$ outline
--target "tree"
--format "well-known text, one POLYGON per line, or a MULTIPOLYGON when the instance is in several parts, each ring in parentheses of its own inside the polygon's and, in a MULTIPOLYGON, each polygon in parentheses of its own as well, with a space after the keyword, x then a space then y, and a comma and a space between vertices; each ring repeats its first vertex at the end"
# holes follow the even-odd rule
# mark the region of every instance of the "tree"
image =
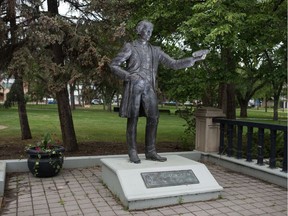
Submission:
POLYGON ((3 73, 7 68, 12 58, 14 49, 16 48, 18 44, 17 44, 15 38, 16 34, 16 11, 15 13, 16 7, 16 1, 14 0, 10 1, 6 1, 2 0, 4 1, 0 1, 0 18, 1 16, 0 25, 0 50, 1 48, 0 55, 0 73, 3 73), (12 38, 13 35, 13 40, 12 38))
MULTIPOLYGON (((235 82, 236 86, 236 96, 238 100, 238 102, 240 106, 240 117, 247 117, 247 109, 249 100, 253 97, 253 95, 267 84, 267 82, 263 79, 263 75, 259 69, 259 65, 261 64, 262 58, 260 58, 259 54, 255 54, 251 53, 247 54, 247 52, 240 55, 242 60, 238 67, 237 72, 239 74, 238 78, 235 82)), ((254 51, 255 53, 255 50, 251 50, 254 51)))
POLYGON ((80 31, 91 38, 91 40, 97 44, 97 52, 99 61, 95 69, 90 71, 86 76, 81 78, 83 86, 83 97, 87 102, 94 98, 102 98, 104 103, 104 109, 108 108, 109 112, 111 110, 112 106, 111 102, 115 93, 120 91, 121 88, 118 81, 115 76, 111 74, 110 68, 108 66, 111 57, 113 57, 123 44, 126 39, 130 37, 130 33, 125 30, 125 22, 130 13, 131 9, 127 1, 106 1, 92 0, 87 6, 79 4, 72 1, 68 1, 76 8, 81 9, 86 17, 82 19, 81 23, 78 27, 80 31))
POLYGON ((15 52, 8 68, 9 71, 14 75, 15 81, 11 86, 11 90, 8 94, 7 99, 4 104, 7 108, 11 106, 11 102, 15 101, 17 102, 19 118, 20 125, 21 131, 21 136, 23 140, 32 138, 32 136, 28 120, 28 117, 26 109, 26 102, 27 102, 24 96, 24 83, 23 78, 25 74, 29 68, 28 66, 29 58, 31 58, 30 54, 28 50, 24 48, 20 49, 15 52))
MULTIPOLYGON (((221 98, 219 105, 223 105, 224 109, 227 113, 227 118, 235 118, 235 106, 236 108, 233 78, 235 71, 238 58, 236 54, 234 43, 234 39, 237 34, 237 27, 242 18, 241 13, 238 15, 234 10, 240 10, 236 3, 225 1, 220 2, 211 0, 203 1, 186 1, 180 4, 174 1, 147 1, 144 4, 135 0, 134 4, 141 4, 140 15, 136 15, 136 17, 143 15, 147 18, 152 20, 155 26, 156 41, 160 43, 164 41, 173 44, 173 39, 178 40, 178 46, 183 43, 183 47, 186 51, 185 55, 191 55, 193 50, 206 48, 210 48, 213 54, 216 59, 212 62, 215 64, 210 64, 209 72, 214 71, 219 74, 218 80, 224 81, 220 88, 225 91, 221 98)), ((207 100, 207 94, 203 94, 207 100)), ((204 71, 201 67, 198 69, 204 71)))
MULTIPOLYGON (((274 54, 272 58, 266 50, 265 54, 267 59, 267 63, 263 66, 263 70, 266 66, 267 71, 268 78, 272 86, 273 96, 274 105, 273 108, 273 120, 276 121, 278 120, 278 116, 279 100, 282 90, 285 84, 287 84, 287 67, 286 69, 287 62, 287 52, 286 52, 286 57, 282 58, 285 54, 283 56, 283 52, 281 55, 274 54)), ((278 53, 280 52, 281 54, 281 50, 275 50, 274 52, 278 53)))
POLYGON ((105 110, 105 106, 108 106, 108 111, 112 111, 112 101, 118 89, 119 91, 120 87, 120 83, 119 79, 116 78, 114 74, 111 73, 109 65, 110 59, 106 57, 103 57, 99 63, 97 70, 99 77, 99 82, 95 85, 97 85, 102 96, 103 101, 105 110))
POLYGON ((8 96, 8 100, 4 102, 6 107, 11 106, 11 101, 16 101, 18 106, 19 119, 21 131, 21 135, 22 139, 31 139, 32 137, 28 120, 26 109, 26 102, 24 96, 24 86, 23 78, 27 65, 26 60, 29 59, 29 53, 23 46, 22 42, 23 40, 17 31, 16 14, 16 0, 12 0, 7 2, 0 2, 1 7, 3 7, 6 12, 6 16, 3 16, 0 23, 3 27, 4 31, 1 31, 1 33, 9 36, 4 36, 3 41, 1 44, 1 49, 0 56, 4 55, 2 69, 0 65, 0 70, 9 70, 9 77, 14 76, 16 82, 12 85, 10 94, 8 96), (7 27, 9 22, 9 29, 7 27))
MULTIPOLYGON (((224 110, 228 118, 236 118, 236 104, 235 93, 241 106, 243 116, 246 116, 247 103, 254 93, 260 89, 264 84, 268 82, 267 73, 263 72, 260 67, 264 60, 263 54, 266 49, 270 50, 270 54, 275 54, 271 51, 282 43, 285 44, 287 31, 287 14, 284 15, 287 1, 282 0, 274 1, 270 0, 266 1, 251 0, 235 1, 222 0, 190 1, 179 2, 171 1, 147 1, 143 2, 134 0, 133 5, 138 7, 134 20, 138 20, 142 16, 152 21, 155 25, 156 42, 161 43, 163 48, 163 42, 171 47, 175 46, 173 39, 178 41, 177 46, 186 51, 186 55, 191 53, 191 49, 196 50, 200 48, 210 48, 210 53, 204 63, 196 69, 202 72, 202 77, 193 69, 188 76, 183 75, 182 81, 177 82, 179 87, 172 90, 186 95, 191 89, 191 85, 195 85, 198 89, 204 91, 214 83, 212 90, 217 86, 219 87, 218 96, 219 94, 218 106, 224 110), (193 74, 199 79, 188 79, 193 74), (185 85, 186 78, 191 81, 189 85, 185 85), (203 88, 199 85, 203 78, 203 88)), ((217 91, 212 91, 213 97, 204 92, 202 97, 204 102, 209 98, 217 98, 217 91)), ((213 102, 207 102, 205 104, 216 104, 213 102)), ((168 81, 167 86, 172 85, 168 81)), ((194 91, 197 99, 197 92, 194 91)), ((177 79, 181 79, 178 74, 177 79)))
MULTIPOLYGON (((53 77, 53 82, 62 82, 62 88, 56 90, 56 96, 58 108, 58 112, 59 116, 62 135, 63 145, 67 151, 74 151, 78 150, 78 148, 71 110, 69 102, 69 97, 67 87, 67 74, 61 73, 63 70, 65 55, 63 51, 63 46, 61 42, 55 39, 54 43, 51 43, 50 48, 52 51, 52 60, 54 64, 55 69, 53 77)), ((47 0, 48 9, 48 13, 50 17, 55 18, 58 14, 58 2, 54 0, 47 0)), ((50 30, 53 31, 53 28, 50 30)))
MULTIPOLYGON (((118 3, 119 8, 112 7, 118 2, 88 1, 68 1, 72 9, 76 9, 82 13, 79 17, 71 16, 60 16, 58 12, 59 1, 53 0, 47 1, 48 7, 48 11, 40 11, 43 2, 36 1, 22 1, 20 5, 14 1, 0 1, 1 8, 8 8, 6 14, 1 14, 1 22, 0 37, 4 39, 0 44, 1 52, 1 72, 10 64, 14 52, 19 48, 24 47, 28 49, 33 59, 33 68, 29 74, 23 73, 24 76, 16 76, 30 81, 28 86, 33 86, 35 91, 39 85, 45 83, 44 88, 57 99, 58 109, 63 142, 67 151, 72 151, 77 150, 77 142, 73 124, 72 112, 69 104, 67 84, 73 86, 77 81, 84 77, 92 77, 97 74, 98 54, 96 48, 95 42, 99 42, 105 32, 104 30, 99 36, 90 30, 95 29, 100 29, 106 26, 106 29, 111 29, 111 21, 120 14, 115 13, 117 10, 123 12, 125 8, 121 2, 118 3), (22 10, 19 10, 19 20, 17 28, 13 25, 17 22, 11 18, 9 3, 13 6, 17 5, 22 10), (12 41, 17 37, 11 37, 17 30, 18 41, 12 41), (35 73, 38 68, 38 73, 35 73)), ((99 50, 107 45, 99 43, 99 50)), ((106 48, 106 51, 110 49, 106 48)))
MULTIPOLYGON (((135 9, 132 17, 127 24, 127 27, 134 30, 137 23, 140 19, 149 19, 154 25, 153 36, 151 39, 151 43, 158 45, 167 53, 168 53, 175 58, 182 58, 187 56, 191 56, 192 52, 198 49, 205 48, 198 45, 200 44, 194 43, 188 44, 183 34, 178 29, 181 25, 191 14, 191 8, 196 4, 200 3, 202 1, 182 1, 181 3, 171 0, 165 1, 161 0, 153 1, 141 1, 135 0, 131 3, 135 9)), ((164 68, 160 66, 158 74, 158 90, 160 98, 167 98, 176 100, 184 103, 188 98, 189 100, 199 99, 206 94, 201 94, 202 86, 203 88, 202 76, 199 72, 203 72, 203 67, 197 67, 198 63, 194 67, 185 70, 175 71, 164 68)), ((210 85, 211 88, 214 85, 210 85)))
POLYGON ((266 15, 269 19, 267 23, 266 22, 267 28, 266 33, 262 36, 269 41, 263 52, 263 65, 261 65, 261 69, 265 75, 265 79, 272 85, 273 97, 274 102, 273 111, 273 120, 278 120, 278 116, 279 100, 283 87, 287 84, 287 1, 281 0, 276 1, 271 1, 266 5, 266 15))
POLYGON ((81 79, 88 80, 92 83, 94 77, 99 77, 97 74, 98 61, 101 57, 99 53, 106 44, 101 44, 99 40, 104 34, 95 34, 95 29, 100 30, 104 25, 102 23, 108 22, 107 27, 111 18, 107 19, 106 10, 111 10, 105 2, 99 1, 85 1, 81 2, 73 1, 68 1, 72 8, 79 10, 83 16, 76 21, 78 22, 73 21, 75 17, 68 18, 59 15, 57 1, 48 0, 48 15, 44 11, 33 24, 29 30, 29 34, 31 41, 30 48, 37 47, 33 51, 35 58, 39 60, 39 64, 42 69, 42 77, 47 79, 48 89, 56 95, 63 142, 64 147, 68 151, 72 151, 77 150, 77 143, 74 129, 71 109, 69 101, 67 85, 73 86, 77 82, 81 83, 81 79), (93 10, 96 5, 100 7, 93 10), (98 47, 96 49, 96 43, 98 47))
POLYGON ((197 4, 192 8, 193 14, 182 26, 181 28, 186 37, 188 42, 196 39, 198 43, 208 47, 219 55, 214 55, 215 59, 211 62, 214 62, 214 71, 218 74, 219 90, 219 97, 218 106, 226 113, 227 118, 236 118, 235 81, 238 75, 236 71, 238 64, 241 60, 239 53, 243 47, 241 47, 241 39, 240 37, 242 30, 246 28, 246 19, 249 13, 252 13, 252 8, 255 8, 255 1, 215 1, 209 0, 202 3, 197 4))

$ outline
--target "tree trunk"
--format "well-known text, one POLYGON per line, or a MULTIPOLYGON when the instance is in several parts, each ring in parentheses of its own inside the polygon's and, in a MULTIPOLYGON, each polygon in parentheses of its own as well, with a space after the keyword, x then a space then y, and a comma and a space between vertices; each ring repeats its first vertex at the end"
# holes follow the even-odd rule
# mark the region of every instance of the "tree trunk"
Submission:
POLYGON ((278 111, 279 97, 277 98, 274 97, 274 101, 273 112, 273 119, 274 121, 278 121, 278 111))
POLYGON ((214 95, 212 94, 210 89, 206 89, 204 93, 203 93, 201 98, 202 98, 203 107, 204 106, 208 106, 212 107, 214 103, 212 102, 214 102, 212 98, 211 99, 211 95, 214 95))
MULTIPOLYGON (((24 95, 23 78, 19 73, 19 71, 15 71, 14 76, 15 80, 15 84, 17 95, 18 108, 19 122, 20 120, 21 136, 22 140, 29 139, 33 138, 32 137, 30 128, 26 109, 26 105, 24 95)), ((10 33, 12 46, 16 44, 17 42, 16 27, 17 29, 16 20, 16 0, 9 0, 7 6, 8 4, 7 11, 7 16, 9 20, 11 29, 10 33)))
POLYGON ((240 92, 236 90, 236 95, 238 102, 240 106, 240 117, 245 118, 247 118, 248 114, 247 116, 247 110, 249 99, 248 97, 243 97, 241 93, 240 92))
MULTIPOLYGON (((236 119, 236 108, 235 91, 235 87, 233 83, 231 83, 231 78, 227 79, 227 83, 225 83, 226 87, 226 92, 224 88, 221 92, 225 92, 222 95, 222 108, 224 113, 226 113, 226 117, 229 119, 236 119), (226 95, 227 93, 226 98, 225 97, 225 93, 226 95)), ((228 47, 223 47, 221 51, 221 59, 223 63, 224 67, 224 71, 227 73, 227 77, 229 77, 229 74, 234 74, 236 68, 236 64, 235 60, 233 56, 233 50, 228 47)))
POLYGON ((69 103, 68 89, 66 88, 65 88, 60 91, 56 93, 56 97, 58 106, 58 111, 60 122, 62 135, 63 143, 64 146, 66 151, 77 151, 78 147, 74 127, 71 109, 69 103))
POLYGON ((227 111, 226 115, 228 119, 236 119, 236 107, 235 92, 235 88, 234 84, 229 83, 228 85, 227 83, 227 111))
POLYGON ((247 104, 245 103, 239 103, 240 107, 240 117, 245 118, 247 118, 248 114, 247 116, 247 104))
MULTIPOLYGON (((59 91, 56 92, 56 96, 60 123, 62 135, 63 144, 65 148, 66 151, 76 151, 78 150, 78 146, 75 133, 72 115, 71 108, 69 102, 69 96, 67 87, 68 83, 64 88, 59 91)), ((65 64, 64 63, 64 54, 62 49, 62 45, 57 43, 52 44, 53 56, 53 60, 56 64, 61 65, 65 64)), ((48 3, 48 11, 51 16, 56 16, 58 13, 58 1, 56 0, 48 0, 47 5, 48 3)), ((65 82, 65 75, 61 74, 62 75, 54 76, 55 81, 62 78, 63 82, 65 82)))
POLYGON ((236 119, 236 106, 235 93, 235 89, 234 84, 226 83, 221 83, 219 89, 220 87, 219 108, 221 108, 222 109, 228 119, 236 119))
POLYGON ((225 83, 220 83, 219 88, 219 92, 218 105, 219 103, 218 108, 223 110, 223 113, 227 114, 227 84, 225 83))
POLYGON ((23 80, 21 76, 19 76, 17 72, 14 75, 16 84, 17 92, 18 111, 19 118, 21 131, 21 136, 22 140, 31 139, 32 137, 28 119, 28 117, 26 109, 26 104, 24 94, 23 80))
POLYGON ((280 96, 283 86, 284 82, 280 82, 282 83, 278 83, 278 86, 277 84, 273 84, 274 93, 273 94, 274 99, 273 114, 273 119, 274 121, 278 121, 278 116, 279 100, 280 96))

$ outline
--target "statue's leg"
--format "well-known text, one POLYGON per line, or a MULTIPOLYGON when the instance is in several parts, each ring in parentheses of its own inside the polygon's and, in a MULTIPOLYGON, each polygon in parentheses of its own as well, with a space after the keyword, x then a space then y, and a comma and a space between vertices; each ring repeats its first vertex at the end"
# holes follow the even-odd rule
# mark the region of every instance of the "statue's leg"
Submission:
POLYGON ((153 117, 147 117, 145 139, 145 155, 147 160, 151 160, 163 162, 167 160, 168 159, 157 154, 156 149, 156 139, 158 123, 158 119, 157 117, 151 118, 153 117))
POLYGON ((128 118, 127 121, 126 139, 126 141, 128 145, 128 154, 131 162, 135 163, 139 163, 141 162, 138 156, 137 151, 137 145, 136 141, 137 133, 137 127, 138 117, 134 117, 132 118, 128 118))

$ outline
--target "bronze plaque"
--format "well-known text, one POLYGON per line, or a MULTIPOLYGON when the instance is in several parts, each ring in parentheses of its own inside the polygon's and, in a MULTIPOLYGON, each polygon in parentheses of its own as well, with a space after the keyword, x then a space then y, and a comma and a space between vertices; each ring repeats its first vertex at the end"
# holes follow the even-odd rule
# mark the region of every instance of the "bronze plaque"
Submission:
POLYGON ((162 187, 175 186, 193 184, 197 184, 200 182, 199 181, 195 175, 192 170, 178 170, 176 171, 171 171, 151 172, 147 172, 141 173, 142 178, 146 186, 146 188, 153 188, 162 187))

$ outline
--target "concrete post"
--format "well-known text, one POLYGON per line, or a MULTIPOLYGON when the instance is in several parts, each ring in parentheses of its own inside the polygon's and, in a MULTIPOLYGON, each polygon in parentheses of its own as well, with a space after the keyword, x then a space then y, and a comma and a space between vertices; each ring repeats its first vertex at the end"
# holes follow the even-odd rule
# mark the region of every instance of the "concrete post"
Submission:
POLYGON ((219 123, 214 123, 212 122, 212 118, 217 117, 225 117, 225 115, 221 109, 214 108, 210 107, 202 107, 204 108, 200 108, 195 111, 196 123, 196 141, 195 150, 201 151, 204 152, 219 152, 220 132, 220 127, 219 123))

